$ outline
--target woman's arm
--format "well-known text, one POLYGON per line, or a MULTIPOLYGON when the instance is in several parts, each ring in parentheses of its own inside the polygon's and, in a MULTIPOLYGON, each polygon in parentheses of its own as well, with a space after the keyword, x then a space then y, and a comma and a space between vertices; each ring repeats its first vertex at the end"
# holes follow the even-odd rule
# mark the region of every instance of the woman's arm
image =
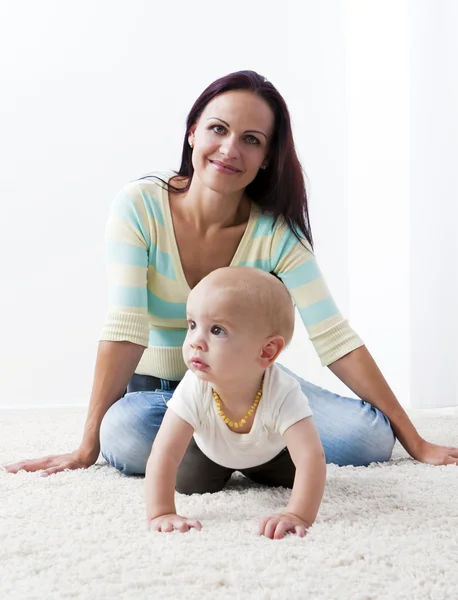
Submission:
POLYGON ((82 451, 94 456, 100 449, 99 435, 101 422, 108 409, 118 400, 122 397, 146 347, 126 341, 103 341, 99 343, 93 384, 89 407, 82 441, 80 447, 82 451))
POLYGON ((458 448, 439 446, 428 442, 419 435, 411 421, 393 393, 368 350, 365 346, 361 346, 329 365, 329 369, 360 398, 382 411, 390 420, 394 433, 408 453, 418 461, 436 465, 453 464, 458 464, 458 448))
POLYGON ((100 449, 99 433, 102 420, 109 407, 121 398, 134 371, 144 351, 144 347, 127 341, 115 342, 104 341, 99 343, 92 391, 82 441, 78 449, 68 454, 47 456, 41 458, 22 461, 5 467, 8 472, 15 473, 21 470, 31 471, 44 470, 43 475, 48 475, 68 469, 86 468, 94 464, 99 455, 100 449))

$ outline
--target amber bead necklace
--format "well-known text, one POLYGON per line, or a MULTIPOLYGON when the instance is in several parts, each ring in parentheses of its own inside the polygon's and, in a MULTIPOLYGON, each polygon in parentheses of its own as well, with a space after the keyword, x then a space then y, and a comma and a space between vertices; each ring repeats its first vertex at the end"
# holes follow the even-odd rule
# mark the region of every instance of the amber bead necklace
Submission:
POLYGON ((263 393, 263 388, 264 376, 263 376, 260 387, 256 395, 253 403, 249 409, 244 417, 237 422, 231 420, 230 418, 226 416, 221 407, 221 399, 217 392, 212 388, 212 394, 216 404, 218 413, 222 419, 228 426, 236 429, 246 424, 249 418, 255 411, 258 405, 263 393))

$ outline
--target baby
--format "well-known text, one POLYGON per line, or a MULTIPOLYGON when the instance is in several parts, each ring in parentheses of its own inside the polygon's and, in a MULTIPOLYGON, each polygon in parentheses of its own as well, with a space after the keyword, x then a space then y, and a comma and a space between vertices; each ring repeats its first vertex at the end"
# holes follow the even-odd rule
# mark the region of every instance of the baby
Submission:
POLYGON ((213 271, 192 290, 187 301, 188 332, 183 347, 184 360, 189 369, 175 391, 153 445, 146 469, 146 511, 150 529, 163 532, 188 531, 190 527, 201 529, 200 522, 176 514, 174 491, 187 494, 221 491, 236 469, 257 483, 292 488, 290 500, 283 513, 263 517, 258 532, 272 539, 280 539, 289 531, 302 537, 315 520, 323 495, 326 476, 325 457, 308 402, 297 381, 273 363, 291 339, 294 327, 294 307, 286 287, 274 276, 258 269, 246 267, 228 267, 213 271))

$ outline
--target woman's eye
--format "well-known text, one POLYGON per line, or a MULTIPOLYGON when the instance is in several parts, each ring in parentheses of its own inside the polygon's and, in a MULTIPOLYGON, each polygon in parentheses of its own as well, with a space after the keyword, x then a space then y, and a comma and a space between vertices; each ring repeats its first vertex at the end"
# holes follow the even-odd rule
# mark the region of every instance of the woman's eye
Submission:
POLYGON ((246 136, 246 140, 247 140, 249 144, 258 144, 260 143, 258 139, 255 137, 251 135, 247 135, 249 136, 246 136))
POLYGON ((190 320, 188 322, 188 326, 189 330, 194 330, 196 327, 196 323, 194 321, 190 320))
POLYGON ((216 336, 219 336, 225 333, 225 332, 220 326, 216 326, 216 325, 211 328, 211 333, 216 336))
POLYGON ((222 133, 226 130, 225 129, 223 126, 219 125, 215 125, 211 128, 217 133, 222 133))

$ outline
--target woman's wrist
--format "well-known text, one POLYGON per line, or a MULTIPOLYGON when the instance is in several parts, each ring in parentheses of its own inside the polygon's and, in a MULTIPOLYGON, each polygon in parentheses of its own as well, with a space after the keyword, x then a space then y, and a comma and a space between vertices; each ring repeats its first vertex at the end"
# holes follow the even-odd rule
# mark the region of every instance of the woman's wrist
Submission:
POLYGON ((94 443, 88 443, 88 442, 83 441, 77 451, 78 456, 81 460, 89 465, 94 464, 98 458, 100 453, 100 442, 94 443))
POLYGON ((419 450, 424 441, 424 439, 419 434, 405 410, 401 407, 396 411, 388 416, 391 426, 396 437, 408 453, 413 457, 419 450))
POLYGON ((421 455, 423 445, 428 443, 416 432, 416 435, 411 437, 407 440, 402 440, 397 436, 401 444, 409 454, 409 455, 415 459, 419 459, 420 453, 421 455))

